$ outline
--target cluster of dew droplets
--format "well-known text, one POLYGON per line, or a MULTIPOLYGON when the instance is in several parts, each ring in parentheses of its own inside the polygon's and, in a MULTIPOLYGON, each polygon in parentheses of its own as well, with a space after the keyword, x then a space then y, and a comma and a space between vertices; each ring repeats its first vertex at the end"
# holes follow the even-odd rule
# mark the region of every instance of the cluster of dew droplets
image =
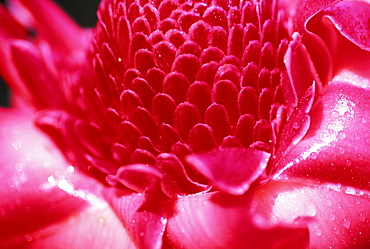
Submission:
POLYGON ((98 25, 92 51, 94 74, 93 85, 98 101, 84 105, 90 115, 90 123, 94 123, 90 133, 99 143, 97 147, 110 150, 101 159, 90 155, 95 163, 103 160, 106 165, 123 165, 135 163, 154 165, 159 154, 164 153, 172 153, 182 161, 187 154, 210 151, 219 147, 251 147, 271 152, 275 144, 276 135, 284 117, 284 101, 281 83, 281 73, 284 69, 283 58, 288 46, 287 33, 283 26, 280 13, 275 10, 275 1, 225 1, 219 0, 204 2, 167 0, 150 2, 142 1, 123 1, 113 0, 103 2, 98 13, 98 25))

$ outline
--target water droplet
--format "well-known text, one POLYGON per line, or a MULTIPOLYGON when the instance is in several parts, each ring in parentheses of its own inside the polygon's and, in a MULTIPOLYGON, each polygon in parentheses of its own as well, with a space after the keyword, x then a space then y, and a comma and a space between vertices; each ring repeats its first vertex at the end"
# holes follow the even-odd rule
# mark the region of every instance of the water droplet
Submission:
POLYGON ((29 242, 32 241, 33 237, 31 235, 25 234, 24 237, 25 240, 29 242))
POLYGON ((332 203, 330 199, 327 199, 326 204, 326 205, 330 207, 331 205, 332 207, 332 203))
POLYGON ((361 118, 361 122, 364 124, 366 124, 368 122, 367 118, 361 118))
POLYGON ((21 149, 21 145, 22 145, 21 141, 17 141, 19 140, 15 141, 12 143, 12 146, 16 149, 14 150, 18 150, 21 149))
POLYGON ((344 113, 344 117, 349 118, 351 118, 353 115, 351 112, 347 111, 344 113))
POLYGON ((360 35, 360 39, 363 44, 366 44, 367 40, 365 36, 366 35, 360 35))
POLYGON ((300 124, 297 122, 293 122, 292 127, 294 129, 298 130, 300 128, 300 124))
POLYGON ((360 213, 359 216, 359 220, 363 222, 365 221, 365 215, 362 213, 360 213))
POLYGON ((142 237, 145 235, 144 232, 141 232, 140 235, 142 237))
POLYGON ((330 216, 330 220, 334 221, 336 217, 335 214, 331 213, 330 216))
POLYGON ((74 197, 78 197, 79 195, 79 191, 78 190, 74 190, 73 189, 72 194, 74 197))
POLYGON ((23 165, 20 163, 16 163, 15 165, 15 169, 19 172, 21 172, 23 169, 23 165))
POLYGON ((341 203, 338 202, 337 205, 338 208, 341 209, 342 209, 342 207, 341 203))
POLYGON ((311 158, 315 160, 316 158, 317 160, 317 153, 316 152, 312 152, 310 155, 311 158))
POLYGON ((338 133, 338 139, 343 140, 347 137, 346 136, 345 132, 341 131, 338 133))
POLYGON ((100 217, 98 220, 99 224, 103 224, 105 222, 105 218, 104 217, 100 217))
POLYGON ((357 133, 355 133, 354 136, 355 139, 359 140, 360 138, 359 134, 357 133))
POLYGON ((346 159, 345 162, 347 166, 351 166, 352 165, 352 161, 348 159, 346 159))
POLYGON ((68 172, 72 173, 76 170, 75 169, 74 167, 70 165, 70 167, 69 165, 67 169, 68 171, 68 172))
POLYGON ((343 191, 347 194, 351 195, 355 195, 356 193, 356 192, 355 188, 351 187, 346 187, 345 191, 343 191))
POLYGON ((306 206, 307 216, 312 216, 312 217, 316 215, 317 211, 315 205, 311 204, 309 204, 306 206))
POLYGON ((343 227, 348 228, 349 228, 351 223, 350 220, 351 219, 343 218, 343 224, 342 222, 343 227))
POLYGON ((316 234, 317 236, 321 236, 322 234, 322 232, 320 228, 316 228, 316 234))
POLYGON ((343 29, 341 25, 337 24, 335 24, 335 27, 340 31, 343 29))
POLYGON ((345 154, 345 152, 344 148, 340 147, 338 149, 340 154, 345 154))

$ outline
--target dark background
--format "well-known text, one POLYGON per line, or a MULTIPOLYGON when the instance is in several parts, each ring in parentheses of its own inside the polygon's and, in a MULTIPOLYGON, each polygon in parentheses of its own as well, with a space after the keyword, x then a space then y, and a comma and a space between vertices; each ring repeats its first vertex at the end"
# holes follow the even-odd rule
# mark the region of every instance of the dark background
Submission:
MULTIPOLYGON (((87 27, 91 27, 95 26, 96 20, 96 11, 98 7, 100 0, 54 0, 57 2, 78 22, 81 26, 87 27)), ((4 82, 0 79, 0 106, 7 106, 9 99, 9 91, 4 82)), ((6 0, 0 0, 0 4, 6 2, 6 0)))

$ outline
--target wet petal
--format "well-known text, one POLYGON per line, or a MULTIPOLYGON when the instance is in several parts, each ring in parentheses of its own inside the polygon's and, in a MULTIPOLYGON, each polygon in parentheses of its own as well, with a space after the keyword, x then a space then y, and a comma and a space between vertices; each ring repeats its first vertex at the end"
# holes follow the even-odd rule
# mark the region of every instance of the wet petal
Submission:
POLYGON ((205 190, 206 186, 194 183, 192 180, 190 180, 185 171, 185 167, 182 163, 175 155, 163 153, 158 156, 156 160, 157 164, 156 167, 163 171, 163 178, 161 182, 162 188, 164 193, 171 198, 174 198, 180 195, 185 195, 187 194, 200 192, 205 190))
POLYGON ((370 51, 370 37, 369 28, 370 4, 365 1, 341 1, 336 4, 331 6, 327 8, 323 11, 326 16, 328 16, 340 33, 360 48, 365 50, 370 51))
POLYGON ((137 247, 139 248, 158 249, 162 248, 163 240, 163 236, 167 222, 168 211, 170 207, 168 204, 159 200, 150 200, 146 199, 145 195, 139 194, 126 193, 121 191, 109 188, 105 191, 105 195, 108 201, 109 201, 123 223, 137 247))
POLYGON ((344 192, 325 186, 310 186, 298 184, 286 183, 280 183, 272 181, 257 190, 255 195, 256 213, 260 214, 267 219, 271 219, 272 222, 283 222, 290 223, 301 219, 304 217, 311 218, 308 226, 310 233, 310 248, 367 248, 370 244, 369 240, 370 232, 368 224, 370 217, 369 207, 370 203, 369 196, 365 194, 357 195, 350 191, 344 192))
POLYGON ((154 168, 147 165, 141 164, 130 164, 132 165, 121 166, 118 170, 116 175, 109 175, 107 179, 110 183, 114 184, 117 181, 129 188, 137 192, 142 193, 151 188, 155 187, 156 183, 163 177, 161 172, 154 168))
MULTIPOLYGON (((308 19, 306 27, 310 34, 307 44, 315 63, 317 70, 322 72, 322 68, 326 68, 325 63, 325 59, 318 59, 318 55, 325 54, 319 50, 309 47, 313 44, 311 41, 319 39, 326 44, 332 60, 332 70, 334 75, 339 75, 344 73, 341 71, 349 71, 352 73, 368 79, 370 76, 368 69, 368 64, 370 60, 370 39, 368 29, 368 23, 369 19, 367 13, 370 12, 370 4, 365 1, 341 1, 327 7, 308 19)), ((370 85, 368 81, 366 85, 370 85)))
POLYGON ((304 95, 307 90, 312 84, 314 82, 316 86, 316 91, 321 92, 322 86, 310 57, 303 43, 302 44, 301 36, 296 32, 293 36, 293 40, 290 44, 288 48, 287 52, 285 56, 285 62, 289 76, 290 80, 292 84, 298 99, 299 99, 304 95))
POLYGON ((307 248, 309 236, 304 224, 298 225, 290 225, 284 224, 272 225, 252 211, 251 202, 252 195, 250 193, 242 196, 233 196, 215 192, 217 193, 200 194, 192 195, 181 198, 175 205, 177 212, 174 216, 169 219, 166 232, 171 245, 177 248, 218 248, 288 248, 307 248))
POLYGON ((369 112, 370 98, 369 89, 361 88, 347 83, 339 82, 333 82, 326 89, 324 93, 319 99, 312 110, 309 114, 311 118, 311 125, 305 137, 295 146, 291 150, 287 152, 285 157, 278 164, 278 175, 274 178, 281 179, 289 178, 290 181, 297 177, 302 177, 325 182, 337 183, 362 189, 369 189, 369 181, 370 177, 369 162, 370 155, 368 149, 370 141, 369 124, 369 112))
POLYGON ((227 193, 235 195, 241 195, 245 193, 253 182, 261 175, 267 164, 270 154, 264 152, 251 149, 233 149, 225 149, 213 152, 195 154, 188 157, 187 161, 205 176, 218 188, 227 193))
POLYGON ((8 156, 0 158, 0 174, 1 182, 0 193, 2 197, 0 203, 0 248, 13 248, 17 246, 37 248, 50 247, 58 248, 62 246, 69 247, 82 246, 99 247, 109 244, 111 248, 118 248, 115 243, 131 248, 132 244, 119 221, 106 202, 99 197, 100 184, 96 181, 79 173, 76 169, 65 162, 55 148, 32 124, 31 118, 24 112, 0 109, 0 144, 2 152, 8 156), (75 241, 77 235, 79 240, 75 241), (108 232, 114 230, 114 233, 108 232))

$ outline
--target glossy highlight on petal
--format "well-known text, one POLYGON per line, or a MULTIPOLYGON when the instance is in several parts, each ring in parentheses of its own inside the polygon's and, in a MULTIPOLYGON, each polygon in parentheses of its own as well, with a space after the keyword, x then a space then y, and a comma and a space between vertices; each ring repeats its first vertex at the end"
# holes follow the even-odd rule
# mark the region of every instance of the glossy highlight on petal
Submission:
POLYGON ((271 224, 261 216, 253 213, 251 203, 251 194, 247 194, 242 196, 233 196, 222 193, 207 193, 188 196, 178 202, 176 206, 179 211, 174 217, 169 220, 167 229, 169 233, 168 237, 174 247, 199 248, 265 248, 307 248, 309 237, 305 222, 293 225, 282 224, 271 224))
POLYGON ((308 131, 301 141, 287 152, 285 157, 278 164, 277 169, 279 173, 275 178, 286 178, 289 174, 290 179, 309 176, 310 179, 322 182, 329 182, 346 186, 351 186, 360 189, 369 190, 368 163, 368 122, 369 90, 341 82, 332 82, 315 105, 309 114, 311 118, 312 122, 308 131))
POLYGON ((265 152, 249 149, 224 149, 218 151, 206 153, 200 153, 192 155, 187 158, 187 161, 200 171, 203 174, 218 188, 227 193, 234 195, 242 195, 248 190, 250 186, 261 174, 266 167, 270 155, 265 152))
POLYGON ((28 111, 15 115, 0 111, 0 131, 3 130, 4 159, 0 161, 0 177, 5 179, 4 198, 0 214, 9 229, 0 238, 0 246, 57 247, 124 248, 319 248, 367 248, 369 244, 368 221, 369 179, 367 144, 370 86, 368 39, 369 3, 364 1, 265 0, 161 1, 102 0, 97 14, 98 20, 95 29, 81 29, 50 0, 10 0, 8 4, 0 6, 0 73, 10 84, 13 91, 13 104, 28 111), (47 142, 60 160, 55 170, 44 163, 45 148, 39 145, 41 140, 47 142), (25 115, 42 133, 22 129, 25 115), (71 247, 74 232, 78 241, 71 247), (36 139, 24 141, 28 135, 36 139))

